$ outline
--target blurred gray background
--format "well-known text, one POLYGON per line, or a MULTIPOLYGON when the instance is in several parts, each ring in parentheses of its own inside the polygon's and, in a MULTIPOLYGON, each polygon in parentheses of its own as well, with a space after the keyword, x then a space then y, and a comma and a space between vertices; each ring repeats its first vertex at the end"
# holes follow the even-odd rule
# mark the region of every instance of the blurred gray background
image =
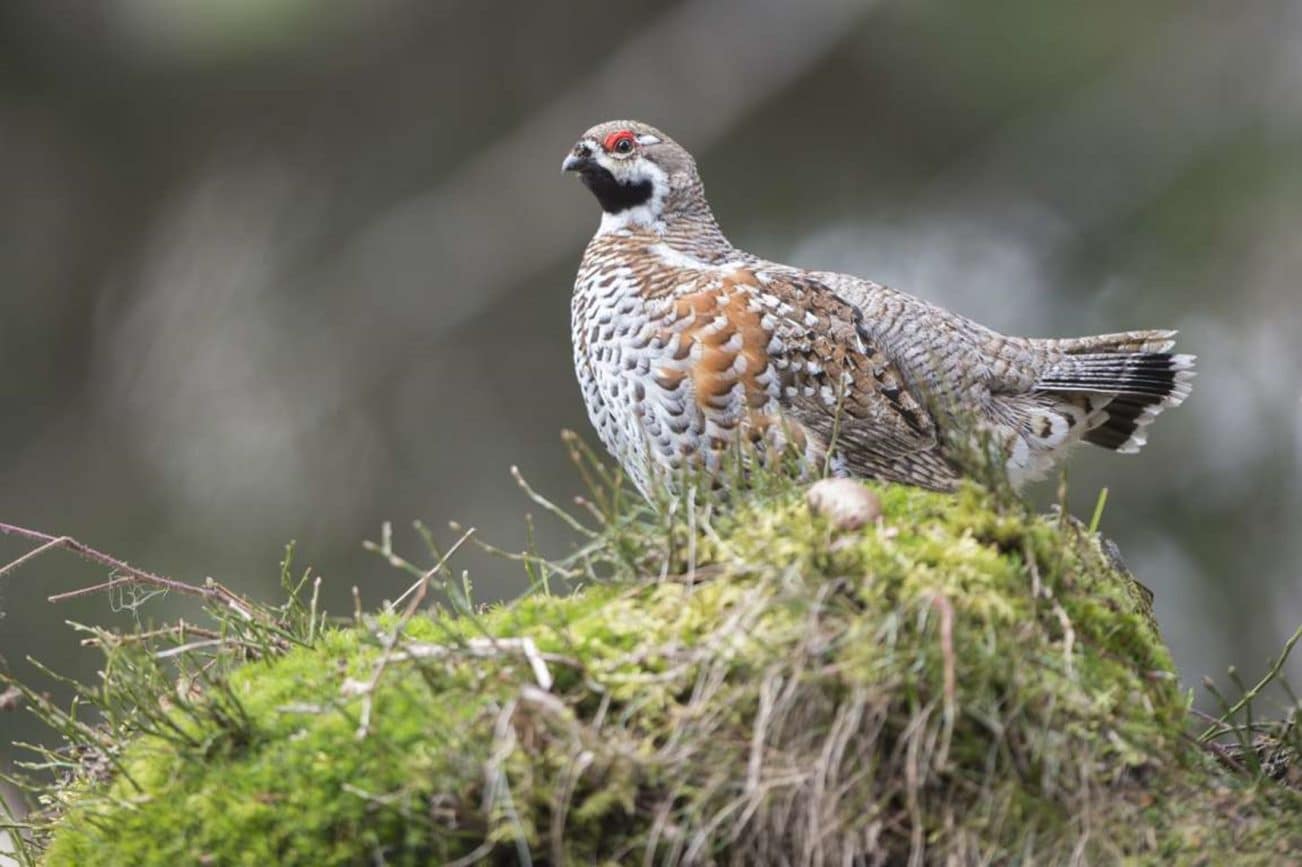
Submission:
MULTIPOLYGON (((1188 685, 1231 664, 1256 677, 1302 618, 1302 11, 1298 2, 792 2, 716 0, 531 3, 407 0, 103 0, 97 3, 8 0, 0 6, 0 520, 73 536, 152 570, 195 582, 210 575, 244 592, 272 600, 285 542, 325 576, 327 607, 345 614, 353 584, 371 608, 402 591, 406 578, 360 548, 391 519, 400 551, 420 554, 411 519, 442 529, 454 517, 508 548, 521 547, 527 504, 507 473, 514 463, 541 489, 562 499, 579 490, 557 438, 564 426, 591 437, 572 376, 567 315, 573 272, 598 216, 595 202, 558 165, 583 129, 600 120, 633 116, 659 125, 696 153, 720 221, 735 243, 775 259, 869 275, 1016 334, 1073 335, 1141 327, 1179 327, 1202 372, 1190 402, 1159 420, 1140 458, 1082 449, 1071 467, 1073 509, 1087 516, 1102 485, 1112 490, 1103 525, 1156 596, 1157 613, 1188 685)), ((67 553, 53 553, 0 581, 0 656, 13 672, 38 681, 27 654, 86 679, 97 663, 64 620, 130 626, 132 613, 102 596, 54 607, 44 597, 106 577, 67 553)), ((482 598, 510 596, 526 584, 516 567, 467 556, 482 598)), ((12 758, 9 741, 40 736, 25 713, 0 713, 0 765, 12 758)), ((570 541, 560 528, 540 521, 543 549, 563 553, 570 541)), ((31 547, 0 536, 0 564, 31 547)), ((139 616, 166 617, 176 600, 153 600, 139 616)))

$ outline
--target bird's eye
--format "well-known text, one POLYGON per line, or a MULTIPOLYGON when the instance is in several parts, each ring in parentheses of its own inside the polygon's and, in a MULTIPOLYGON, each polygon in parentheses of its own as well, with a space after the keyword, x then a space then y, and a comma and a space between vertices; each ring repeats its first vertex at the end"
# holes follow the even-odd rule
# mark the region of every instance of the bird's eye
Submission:
POLYGON ((634 148, 636 138, 634 134, 631 130, 620 130, 607 136, 603 143, 604 150, 608 152, 616 152, 622 154, 630 153, 634 148))

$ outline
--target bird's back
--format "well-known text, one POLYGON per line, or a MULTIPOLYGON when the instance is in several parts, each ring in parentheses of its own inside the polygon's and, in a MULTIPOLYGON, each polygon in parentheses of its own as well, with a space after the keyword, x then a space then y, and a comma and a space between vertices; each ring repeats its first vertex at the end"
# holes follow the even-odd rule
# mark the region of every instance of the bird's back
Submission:
POLYGON ((1033 338, 1006 336, 972 320, 874 282, 848 275, 819 271, 818 279, 861 309, 868 330, 882 338, 917 389, 928 393, 930 405, 955 416, 950 424, 977 428, 1006 442, 1007 470, 1015 484, 1041 477, 1077 443, 1085 442, 1125 453, 1137 452, 1146 442, 1146 428, 1163 409, 1179 405, 1190 393, 1195 357, 1172 353, 1176 332, 1169 330, 1141 330, 1073 338, 1033 338))

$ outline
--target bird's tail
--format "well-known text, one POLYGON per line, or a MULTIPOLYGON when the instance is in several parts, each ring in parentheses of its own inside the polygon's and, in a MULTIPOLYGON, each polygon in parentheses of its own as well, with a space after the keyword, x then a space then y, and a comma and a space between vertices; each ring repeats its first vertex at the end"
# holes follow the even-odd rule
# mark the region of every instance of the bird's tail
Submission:
POLYGON ((1195 356, 1170 352, 1174 344, 1175 331, 1137 331, 1089 337, 1043 341, 1052 358, 1036 383, 1035 390, 1061 395, 1082 406, 1087 413, 1084 441, 1122 453, 1136 453, 1146 442, 1146 427, 1166 408, 1179 405, 1191 393, 1195 356))

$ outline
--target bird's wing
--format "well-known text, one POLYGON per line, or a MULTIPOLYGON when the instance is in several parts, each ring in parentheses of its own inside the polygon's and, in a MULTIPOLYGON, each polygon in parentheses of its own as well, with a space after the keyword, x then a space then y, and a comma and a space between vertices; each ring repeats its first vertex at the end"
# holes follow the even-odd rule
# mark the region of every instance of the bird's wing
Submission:
POLYGON ((831 445, 844 459, 849 470, 857 474, 937 488, 952 488, 958 472, 941 456, 935 422, 920 396, 914 393, 891 354, 864 327, 860 310, 814 278, 801 273, 760 271, 755 275, 759 300, 766 309, 765 325, 772 325, 771 359, 782 373, 782 399, 786 413, 831 445))

